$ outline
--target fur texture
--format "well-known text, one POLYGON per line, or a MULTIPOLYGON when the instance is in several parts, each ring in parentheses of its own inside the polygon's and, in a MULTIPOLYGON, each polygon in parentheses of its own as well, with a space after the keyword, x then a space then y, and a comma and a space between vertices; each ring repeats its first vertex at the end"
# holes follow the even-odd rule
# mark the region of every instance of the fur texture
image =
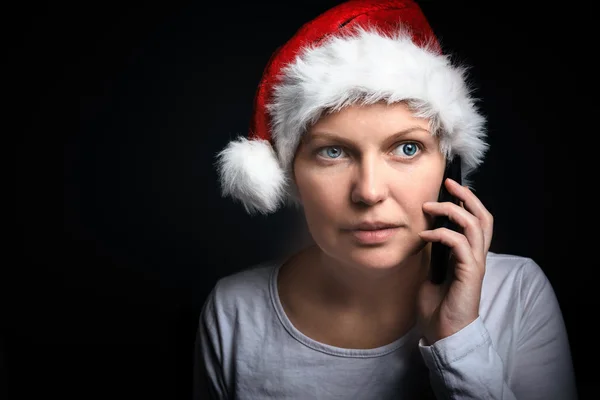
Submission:
POLYGON ((274 88, 272 102, 266 106, 272 121, 272 139, 276 152, 268 151, 268 141, 255 144, 243 139, 231 144, 221 154, 221 167, 224 192, 240 200, 249 211, 274 212, 282 202, 300 203, 291 179, 293 158, 302 135, 326 111, 335 111, 352 104, 371 104, 381 101, 392 103, 405 101, 418 117, 430 118, 434 135, 440 135, 440 151, 450 160, 458 153, 462 160, 463 185, 471 186, 469 176, 481 163, 488 146, 485 142, 485 120, 478 112, 466 83, 464 68, 452 65, 449 58, 436 52, 429 46, 419 47, 412 42, 410 32, 400 29, 391 37, 372 29, 358 28, 352 36, 332 37, 317 47, 308 47, 282 71, 279 82, 274 88))
POLYGON ((465 78, 465 68, 452 65, 449 58, 427 47, 418 47, 411 40, 410 32, 400 28, 395 36, 386 36, 373 29, 358 28, 354 35, 347 37, 333 37, 323 45, 316 48, 308 48, 291 64, 283 71, 281 81, 274 89, 273 100, 268 108, 273 121, 272 135, 281 164, 287 173, 302 134, 327 110, 335 111, 352 104, 371 104, 381 101, 392 103, 406 100, 416 115, 434 120, 435 134, 440 134, 440 150, 449 159, 458 153, 462 159, 463 183, 468 182, 468 177, 482 161, 488 146, 485 142, 485 119, 478 113, 465 78))
POLYGON ((240 136, 238 139, 229 143, 226 148, 219 153, 217 159, 217 167, 221 183, 222 195, 231 197, 241 202, 249 214, 254 214, 258 212, 265 214, 275 212, 285 197, 286 178, 284 172, 280 166, 270 142, 262 140, 250 140, 240 136))

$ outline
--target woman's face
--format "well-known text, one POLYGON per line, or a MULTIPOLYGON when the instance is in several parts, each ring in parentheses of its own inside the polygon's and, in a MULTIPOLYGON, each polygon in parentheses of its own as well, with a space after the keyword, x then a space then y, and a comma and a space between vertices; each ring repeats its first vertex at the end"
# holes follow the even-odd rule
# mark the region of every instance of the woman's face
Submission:
POLYGON ((339 112, 323 116, 304 136, 294 160, 294 175, 310 233, 318 246, 329 256, 342 262, 365 268, 383 269, 396 266, 408 257, 417 253, 426 246, 417 233, 432 227, 432 217, 422 211, 422 203, 437 200, 445 165, 445 159, 439 149, 438 139, 430 134, 428 121, 414 117, 404 103, 389 105, 378 103, 370 106, 350 106, 339 112), (380 223, 393 228, 382 229, 380 223))

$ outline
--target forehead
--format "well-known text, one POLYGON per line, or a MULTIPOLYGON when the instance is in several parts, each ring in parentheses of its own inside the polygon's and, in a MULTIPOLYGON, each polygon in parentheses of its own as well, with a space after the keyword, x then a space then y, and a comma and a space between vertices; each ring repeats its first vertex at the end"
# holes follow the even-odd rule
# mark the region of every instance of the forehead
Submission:
POLYGON ((399 103, 387 104, 382 102, 369 105, 353 105, 345 107, 338 111, 329 111, 323 114, 308 130, 305 136, 307 140, 311 140, 323 133, 330 133, 343 136, 350 136, 358 138, 364 135, 375 136, 388 136, 404 131, 410 131, 418 134, 431 136, 430 131, 430 124, 428 119, 415 116, 406 103, 399 103))

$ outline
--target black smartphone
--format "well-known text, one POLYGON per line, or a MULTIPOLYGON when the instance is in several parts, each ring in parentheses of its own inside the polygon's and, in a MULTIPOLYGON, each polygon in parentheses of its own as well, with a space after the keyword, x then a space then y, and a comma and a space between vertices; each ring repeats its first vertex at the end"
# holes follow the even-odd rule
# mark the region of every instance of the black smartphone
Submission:
MULTIPOLYGON (((433 284, 442 284, 447 278, 450 273, 450 248, 440 242, 432 242, 431 253, 431 258, 430 279, 433 284)), ((444 183, 446 178, 450 178, 462 185, 461 166, 461 158, 456 154, 451 161, 447 162, 441 187, 439 193, 438 202, 451 202, 455 204, 460 204, 460 200, 448 192, 444 183)), ((433 229, 444 227, 455 231, 459 231, 459 226, 453 222, 446 216, 436 216, 433 229)))

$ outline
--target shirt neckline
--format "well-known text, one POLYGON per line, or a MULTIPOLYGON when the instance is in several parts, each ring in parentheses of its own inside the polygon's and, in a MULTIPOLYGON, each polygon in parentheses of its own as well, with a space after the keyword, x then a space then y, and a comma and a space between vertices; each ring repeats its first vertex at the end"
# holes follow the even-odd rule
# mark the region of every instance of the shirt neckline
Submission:
POLYGON ((418 332, 416 324, 405 334, 391 343, 376 348, 368 349, 351 349, 338 347, 319 342, 305 335, 293 325, 285 312, 279 296, 277 281, 279 272, 285 261, 286 260, 278 260, 275 266, 271 271, 269 281, 269 290, 272 304, 275 312, 279 320, 287 332, 296 340, 305 346, 317 351, 331 355, 343 357, 362 358, 370 358, 383 356, 393 352, 415 339, 418 332))

